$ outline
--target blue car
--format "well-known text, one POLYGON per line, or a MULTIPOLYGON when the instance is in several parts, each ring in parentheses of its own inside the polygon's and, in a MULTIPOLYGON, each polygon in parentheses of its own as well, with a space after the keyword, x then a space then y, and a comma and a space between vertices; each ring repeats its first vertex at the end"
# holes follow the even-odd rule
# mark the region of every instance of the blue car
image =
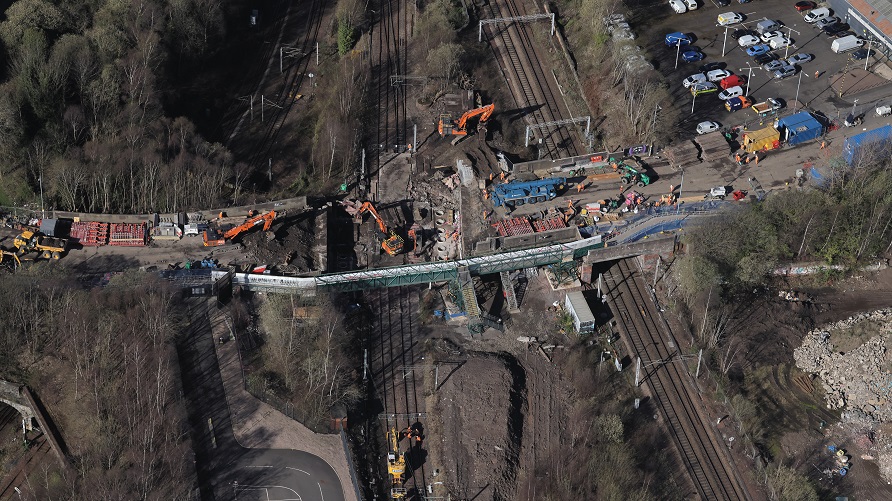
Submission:
POLYGON ((686 51, 682 53, 681 58, 686 62, 694 62, 702 60, 706 57, 702 52, 692 50, 690 51, 686 51))
POLYGON ((665 45, 673 47, 679 46, 683 46, 688 45, 692 43, 692 39, 687 35, 681 32, 673 32, 665 36, 665 45))
POLYGON ((752 56, 757 56, 762 55, 768 53, 771 49, 769 45, 763 44, 752 46, 746 49, 747 55, 752 56))

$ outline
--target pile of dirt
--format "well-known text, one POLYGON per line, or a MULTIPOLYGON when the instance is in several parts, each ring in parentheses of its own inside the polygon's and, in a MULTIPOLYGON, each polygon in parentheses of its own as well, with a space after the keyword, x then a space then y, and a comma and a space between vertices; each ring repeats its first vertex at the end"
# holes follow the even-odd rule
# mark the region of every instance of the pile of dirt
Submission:
POLYGON ((443 437, 440 454, 446 474, 449 491, 465 498, 480 501, 515 499, 518 457, 525 412, 525 373, 513 357, 506 355, 470 354, 468 360, 444 381, 434 396, 435 402, 433 415, 438 416, 443 437))
POLYGON ((327 269, 327 211, 325 209, 318 211, 312 211, 277 219, 268 232, 255 231, 244 236, 242 242, 258 264, 265 264, 276 267, 279 272, 292 272, 323 271, 327 269))

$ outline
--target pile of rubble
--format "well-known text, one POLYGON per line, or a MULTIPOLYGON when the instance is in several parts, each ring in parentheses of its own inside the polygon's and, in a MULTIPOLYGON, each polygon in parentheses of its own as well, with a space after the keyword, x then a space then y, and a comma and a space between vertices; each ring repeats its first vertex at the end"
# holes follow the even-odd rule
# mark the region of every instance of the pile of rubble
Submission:
MULTIPOLYGON (((797 367, 818 376, 822 380, 828 409, 842 409, 842 423, 859 429, 878 430, 877 442, 881 444, 892 444, 892 437, 880 435, 881 425, 892 422, 892 374, 889 370, 891 357, 884 346, 892 333, 892 309, 885 309, 854 316, 808 333, 800 347, 794 350, 794 357, 797 367), (838 351, 832 343, 833 333, 853 329, 862 322, 870 322, 877 326, 878 333, 859 346, 845 353, 838 351)), ((878 465, 885 479, 892 481, 892 453, 889 445, 878 448, 886 451, 879 453, 878 465)))
POLYGON ((731 152, 728 142, 721 131, 718 131, 699 136, 694 140, 700 148, 701 152, 701 159, 708 162, 717 161, 727 157, 731 152))

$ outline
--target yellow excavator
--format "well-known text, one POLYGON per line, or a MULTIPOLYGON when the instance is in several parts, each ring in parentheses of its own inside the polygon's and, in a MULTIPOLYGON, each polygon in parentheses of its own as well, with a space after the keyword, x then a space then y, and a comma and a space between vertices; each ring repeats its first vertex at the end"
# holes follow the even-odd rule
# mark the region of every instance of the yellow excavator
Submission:
POLYGON ((402 252, 404 245, 404 239, 397 234, 393 229, 389 229, 371 202, 364 202, 359 208, 356 214, 358 218, 362 213, 369 212, 377 222, 379 235, 382 240, 381 246, 383 250, 392 256, 396 256, 402 252))
POLYGON ((457 122, 453 120, 451 114, 442 114, 439 119, 438 130, 439 134, 444 137, 449 135, 464 136, 468 134, 467 129, 467 122, 471 119, 479 116, 478 124, 483 124, 490 118, 494 111, 494 103, 468 111, 463 114, 457 122))
POLYGON ((395 428, 391 428, 387 433, 387 437, 390 449, 387 454, 388 466, 388 473, 391 477, 391 498, 395 500, 405 499, 407 491, 403 486, 405 480, 404 476, 406 467, 404 456, 399 452, 399 433, 395 428))

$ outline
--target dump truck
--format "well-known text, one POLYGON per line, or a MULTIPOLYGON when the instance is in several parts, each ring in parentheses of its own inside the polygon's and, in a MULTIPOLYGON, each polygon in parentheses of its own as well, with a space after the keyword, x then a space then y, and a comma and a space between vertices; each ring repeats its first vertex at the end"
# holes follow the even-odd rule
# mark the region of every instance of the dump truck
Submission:
POLYGON ((41 253, 41 257, 45 259, 52 259, 56 260, 60 259, 65 252, 68 244, 68 240, 63 238, 50 237, 41 233, 30 230, 25 230, 15 238, 13 243, 16 249, 16 255, 21 256, 29 252, 36 252, 41 253))
POLYGON ((493 206, 498 207, 503 205, 511 207, 521 206, 525 204, 539 203, 551 200, 557 197, 557 192, 564 189, 566 185, 566 178, 557 177, 531 181, 512 181, 508 183, 499 184, 494 187, 492 193, 493 206))
POLYGON ((780 109, 782 106, 780 102, 773 98, 769 98, 764 101, 753 105, 751 107, 754 112, 760 116, 765 115, 780 109))

